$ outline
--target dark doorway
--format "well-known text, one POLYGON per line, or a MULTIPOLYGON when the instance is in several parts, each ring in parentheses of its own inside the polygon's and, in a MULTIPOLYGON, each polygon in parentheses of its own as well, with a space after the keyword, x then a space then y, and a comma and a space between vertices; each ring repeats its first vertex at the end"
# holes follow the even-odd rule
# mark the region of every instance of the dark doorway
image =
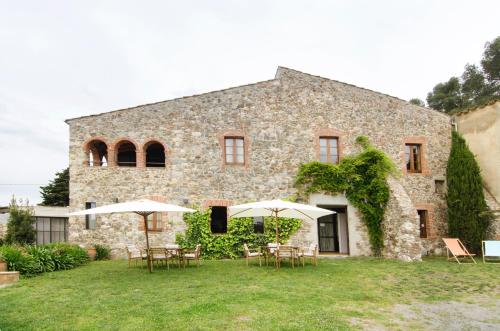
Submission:
POLYGON ((227 231, 227 207, 223 206, 212 206, 211 209, 211 232, 214 233, 226 233, 227 231))
POLYGON ((321 206, 319 207, 332 210, 337 213, 318 218, 318 236, 319 250, 320 252, 339 253, 348 254, 347 222, 346 207, 339 207, 321 206))

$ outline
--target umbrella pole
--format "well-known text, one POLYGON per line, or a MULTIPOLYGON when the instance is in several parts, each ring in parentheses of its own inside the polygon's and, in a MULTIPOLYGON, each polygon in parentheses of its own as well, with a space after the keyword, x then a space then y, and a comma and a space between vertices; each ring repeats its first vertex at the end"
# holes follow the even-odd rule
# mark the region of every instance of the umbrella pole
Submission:
POLYGON ((278 221, 278 212, 276 209, 275 213, 275 217, 276 229, 276 244, 279 244, 279 238, 278 221))
POLYGON ((147 254, 147 261, 148 269, 150 273, 152 272, 152 268, 151 261, 149 254, 150 250, 149 245, 148 231, 147 216, 148 216, 147 214, 143 214, 144 223, 146 240, 147 254))

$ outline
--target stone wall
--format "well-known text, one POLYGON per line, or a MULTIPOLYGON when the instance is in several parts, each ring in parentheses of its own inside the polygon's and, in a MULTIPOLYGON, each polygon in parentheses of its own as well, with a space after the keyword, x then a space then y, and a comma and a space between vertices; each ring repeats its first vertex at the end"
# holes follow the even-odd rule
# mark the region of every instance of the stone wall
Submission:
POLYGON ((5 238, 5 237, 7 230, 7 226, 6 224, 0 223, 0 238, 5 238))
MULTIPOLYGON (((413 204, 425 204, 434 206, 435 216, 433 220, 436 236, 441 234, 445 220, 442 211, 444 198, 434 192, 434 179, 443 179, 450 146, 450 125, 448 116, 390 96, 342 83, 284 68, 279 68, 275 79, 254 84, 69 120, 70 132, 70 206, 72 210, 83 209, 86 201, 95 201, 98 205, 155 195, 175 204, 204 205, 207 200, 221 199, 236 203, 288 197, 296 193, 293 184, 295 175, 301 163, 317 160, 317 139, 320 132, 336 132, 343 156, 359 151, 354 139, 361 135, 367 135, 375 146, 385 151, 400 169, 404 169, 404 143, 410 141, 423 142, 426 171, 420 174, 403 174, 398 180, 413 204), (138 161, 144 159, 143 146, 152 139, 166 145, 168 160, 166 168, 147 168, 140 161, 137 168, 116 167, 113 158, 114 145, 125 138, 136 144, 138 161), (247 160, 243 166, 225 165, 222 158, 221 136, 236 131, 245 138, 247 160), (85 143, 97 137, 108 144, 109 167, 88 167, 85 143)), ((80 243, 101 242, 112 246, 118 252, 128 243, 142 244, 144 236, 138 224, 138 217, 130 215, 117 216, 99 216, 96 230, 85 230, 83 218, 70 218, 70 240, 80 243)), ((170 220, 163 232, 155 234, 153 240, 174 241, 175 233, 183 231, 183 222, 180 217, 170 220)), ((366 237, 360 236, 354 245, 361 252, 370 252, 366 237)), ((311 233, 312 227, 300 231, 311 233)), ((317 240, 317 236, 309 234, 311 240, 317 240)), ((359 234, 364 231, 359 223, 359 234)))

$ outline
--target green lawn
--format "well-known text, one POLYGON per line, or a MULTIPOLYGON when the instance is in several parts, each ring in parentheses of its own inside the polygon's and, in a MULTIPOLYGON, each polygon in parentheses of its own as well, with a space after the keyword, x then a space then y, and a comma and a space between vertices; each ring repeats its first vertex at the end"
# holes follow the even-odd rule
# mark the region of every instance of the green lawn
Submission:
POLYGON ((352 319, 372 320, 390 328, 390 307, 400 303, 427 302, 454 300, 466 301, 476 295, 491 297, 491 301, 499 299, 500 265, 459 265, 440 258, 427 259, 422 263, 406 263, 390 260, 366 258, 333 259, 321 259, 318 267, 307 265, 293 270, 287 266, 278 271, 271 267, 246 266, 244 260, 228 261, 203 261, 201 268, 191 267, 184 269, 158 269, 152 274, 141 268, 127 268, 126 260, 95 262, 73 270, 48 273, 32 278, 23 278, 17 285, 0 290, 0 330, 102 330, 161 330, 208 330, 212 329, 249 330, 276 330, 351 329, 356 327, 351 324, 352 319))

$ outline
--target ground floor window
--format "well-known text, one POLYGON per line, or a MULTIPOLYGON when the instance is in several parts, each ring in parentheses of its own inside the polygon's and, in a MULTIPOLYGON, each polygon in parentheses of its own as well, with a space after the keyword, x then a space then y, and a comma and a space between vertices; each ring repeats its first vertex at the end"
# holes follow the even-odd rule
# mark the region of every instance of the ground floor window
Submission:
POLYGON ((227 207, 225 206, 212 206, 211 209, 211 222, 210 224, 212 233, 226 233, 227 231, 227 207))
MULTIPOLYGON (((86 229, 95 229, 96 225, 96 215, 94 214, 90 214, 92 215, 85 215, 86 229)), ((85 205, 85 209, 89 209, 97 207, 95 202, 86 202, 85 205)))
POLYGON ((418 215, 419 217, 420 237, 421 238, 427 238, 428 236, 427 232, 428 212, 427 210, 417 210, 418 215))
POLYGON ((41 245, 50 243, 55 242, 62 242, 67 241, 67 232, 68 222, 66 218, 36 217, 35 225, 37 233, 37 245, 41 245))
POLYGON ((147 216, 147 221, 148 231, 162 231, 162 213, 158 212, 154 213, 153 213, 147 216))

